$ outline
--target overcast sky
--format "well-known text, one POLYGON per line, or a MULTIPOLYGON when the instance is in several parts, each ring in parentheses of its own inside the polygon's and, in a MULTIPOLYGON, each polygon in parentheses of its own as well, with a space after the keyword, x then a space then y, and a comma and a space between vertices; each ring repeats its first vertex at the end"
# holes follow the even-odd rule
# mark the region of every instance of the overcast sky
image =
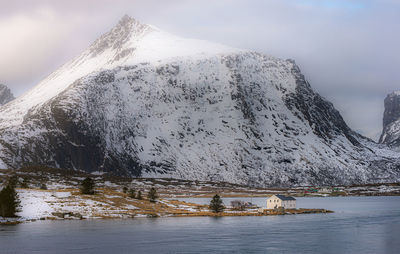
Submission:
POLYGON ((240 48, 255 50, 279 57, 295 59, 315 90, 332 102, 341 113, 349 126, 363 134, 376 140, 381 132, 383 109, 383 101, 386 95, 394 90, 400 90, 400 77, 398 73, 400 65, 400 0, 218 0, 128 0, 80 0, 58 1, 51 0, 13 1, 0 0, 0 82, 9 86, 16 95, 20 95, 37 84, 42 79, 67 61, 77 55, 99 36, 114 26, 123 15, 127 14, 142 22, 154 25, 169 32, 186 37, 210 40, 240 48))

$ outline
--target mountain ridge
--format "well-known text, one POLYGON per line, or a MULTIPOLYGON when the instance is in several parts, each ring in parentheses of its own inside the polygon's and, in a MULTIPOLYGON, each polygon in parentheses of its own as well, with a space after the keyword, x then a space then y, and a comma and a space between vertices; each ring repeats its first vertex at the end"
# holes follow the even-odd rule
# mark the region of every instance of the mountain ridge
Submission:
POLYGON ((13 168, 31 164, 82 170, 90 172, 103 171, 121 175, 149 177, 169 177, 199 180, 224 181, 252 185, 269 185, 278 186, 320 184, 346 184, 376 182, 390 182, 400 179, 400 169, 399 154, 382 145, 377 144, 350 129, 334 106, 314 91, 293 60, 284 60, 256 52, 236 49, 198 40, 183 39, 147 26, 136 26, 144 37, 129 38, 123 28, 137 22, 125 16, 111 31, 92 44, 96 50, 87 50, 75 59, 62 67, 28 93, 0 110, 0 158, 0 164, 13 168), (36 104, 27 108, 21 120, 12 119, 11 104, 17 108, 23 101, 45 92, 45 96, 36 104), (114 35, 116 44, 110 43, 107 37, 114 35), (44 89, 53 84, 58 85, 57 90, 44 89), (93 58, 104 65, 92 65, 93 58), (122 52, 129 52, 122 57, 117 57, 122 52), (64 73, 75 73, 66 78, 64 73))

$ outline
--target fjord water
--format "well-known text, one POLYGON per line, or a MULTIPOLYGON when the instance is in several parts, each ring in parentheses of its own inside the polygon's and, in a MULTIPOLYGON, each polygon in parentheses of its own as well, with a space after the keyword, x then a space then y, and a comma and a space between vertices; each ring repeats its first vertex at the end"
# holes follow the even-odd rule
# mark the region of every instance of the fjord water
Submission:
MULTIPOLYGON (((220 218, 202 217, 170 218, 140 218, 129 220, 94 220, 72 221, 41 221, 13 226, 0 226, 0 253, 400 253, 400 197, 331 197, 329 198, 298 198, 297 205, 304 208, 323 208, 334 210, 334 214, 310 214, 283 216, 243 217, 224 217, 220 218)), ((266 198, 252 198, 253 203, 264 204, 266 198)), ((206 203, 210 199, 193 199, 200 203, 206 203)), ((225 203, 229 203, 229 199, 224 199, 225 203)))

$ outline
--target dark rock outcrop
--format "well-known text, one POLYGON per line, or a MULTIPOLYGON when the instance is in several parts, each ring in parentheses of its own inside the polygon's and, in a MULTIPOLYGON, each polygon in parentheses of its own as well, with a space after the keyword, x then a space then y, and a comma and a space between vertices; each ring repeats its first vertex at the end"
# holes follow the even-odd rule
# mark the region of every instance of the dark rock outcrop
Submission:
POLYGON ((394 143, 400 144, 399 140, 400 136, 400 92, 392 92, 386 97, 384 101, 384 105, 385 109, 383 119, 383 131, 380 138, 379 142, 387 144, 396 144, 394 143))
POLYGON ((10 89, 6 86, 2 84, 0 84, 0 106, 5 104, 15 99, 15 98, 10 89))

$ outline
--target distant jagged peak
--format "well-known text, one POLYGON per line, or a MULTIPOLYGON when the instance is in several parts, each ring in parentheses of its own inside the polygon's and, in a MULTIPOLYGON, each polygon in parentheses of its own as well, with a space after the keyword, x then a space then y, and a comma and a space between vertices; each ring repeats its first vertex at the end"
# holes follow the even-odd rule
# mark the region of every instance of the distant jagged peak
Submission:
POLYGON ((384 101, 384 105, 385 111, 384 109, 383 124, 383 129, 382 134, 379 141, 381 143, 391 143, 396 140, 400 140, 400 91, 394 91, 387 95, 384 101))
POLYGON ((108 49, 119 51, 123 51, 123 47, 131 38, 139 39, 146 34, 155 29, 150 26, 146 24, 141 23, 135 19, 125 14, 114 27, 108 32, 104 34, 93 43, 89 48, 92 57, 96 57, 97 55, 101 54, 108 49))
POLYGON ((7 86, 0 83, 0 106, 5 104, 15 99, 14 95, 13 94, 9 88, 7 86))
POLYGON ((394 91, 387 96, 400 96, 400 90, 396 90, 398 91, 394 91))

